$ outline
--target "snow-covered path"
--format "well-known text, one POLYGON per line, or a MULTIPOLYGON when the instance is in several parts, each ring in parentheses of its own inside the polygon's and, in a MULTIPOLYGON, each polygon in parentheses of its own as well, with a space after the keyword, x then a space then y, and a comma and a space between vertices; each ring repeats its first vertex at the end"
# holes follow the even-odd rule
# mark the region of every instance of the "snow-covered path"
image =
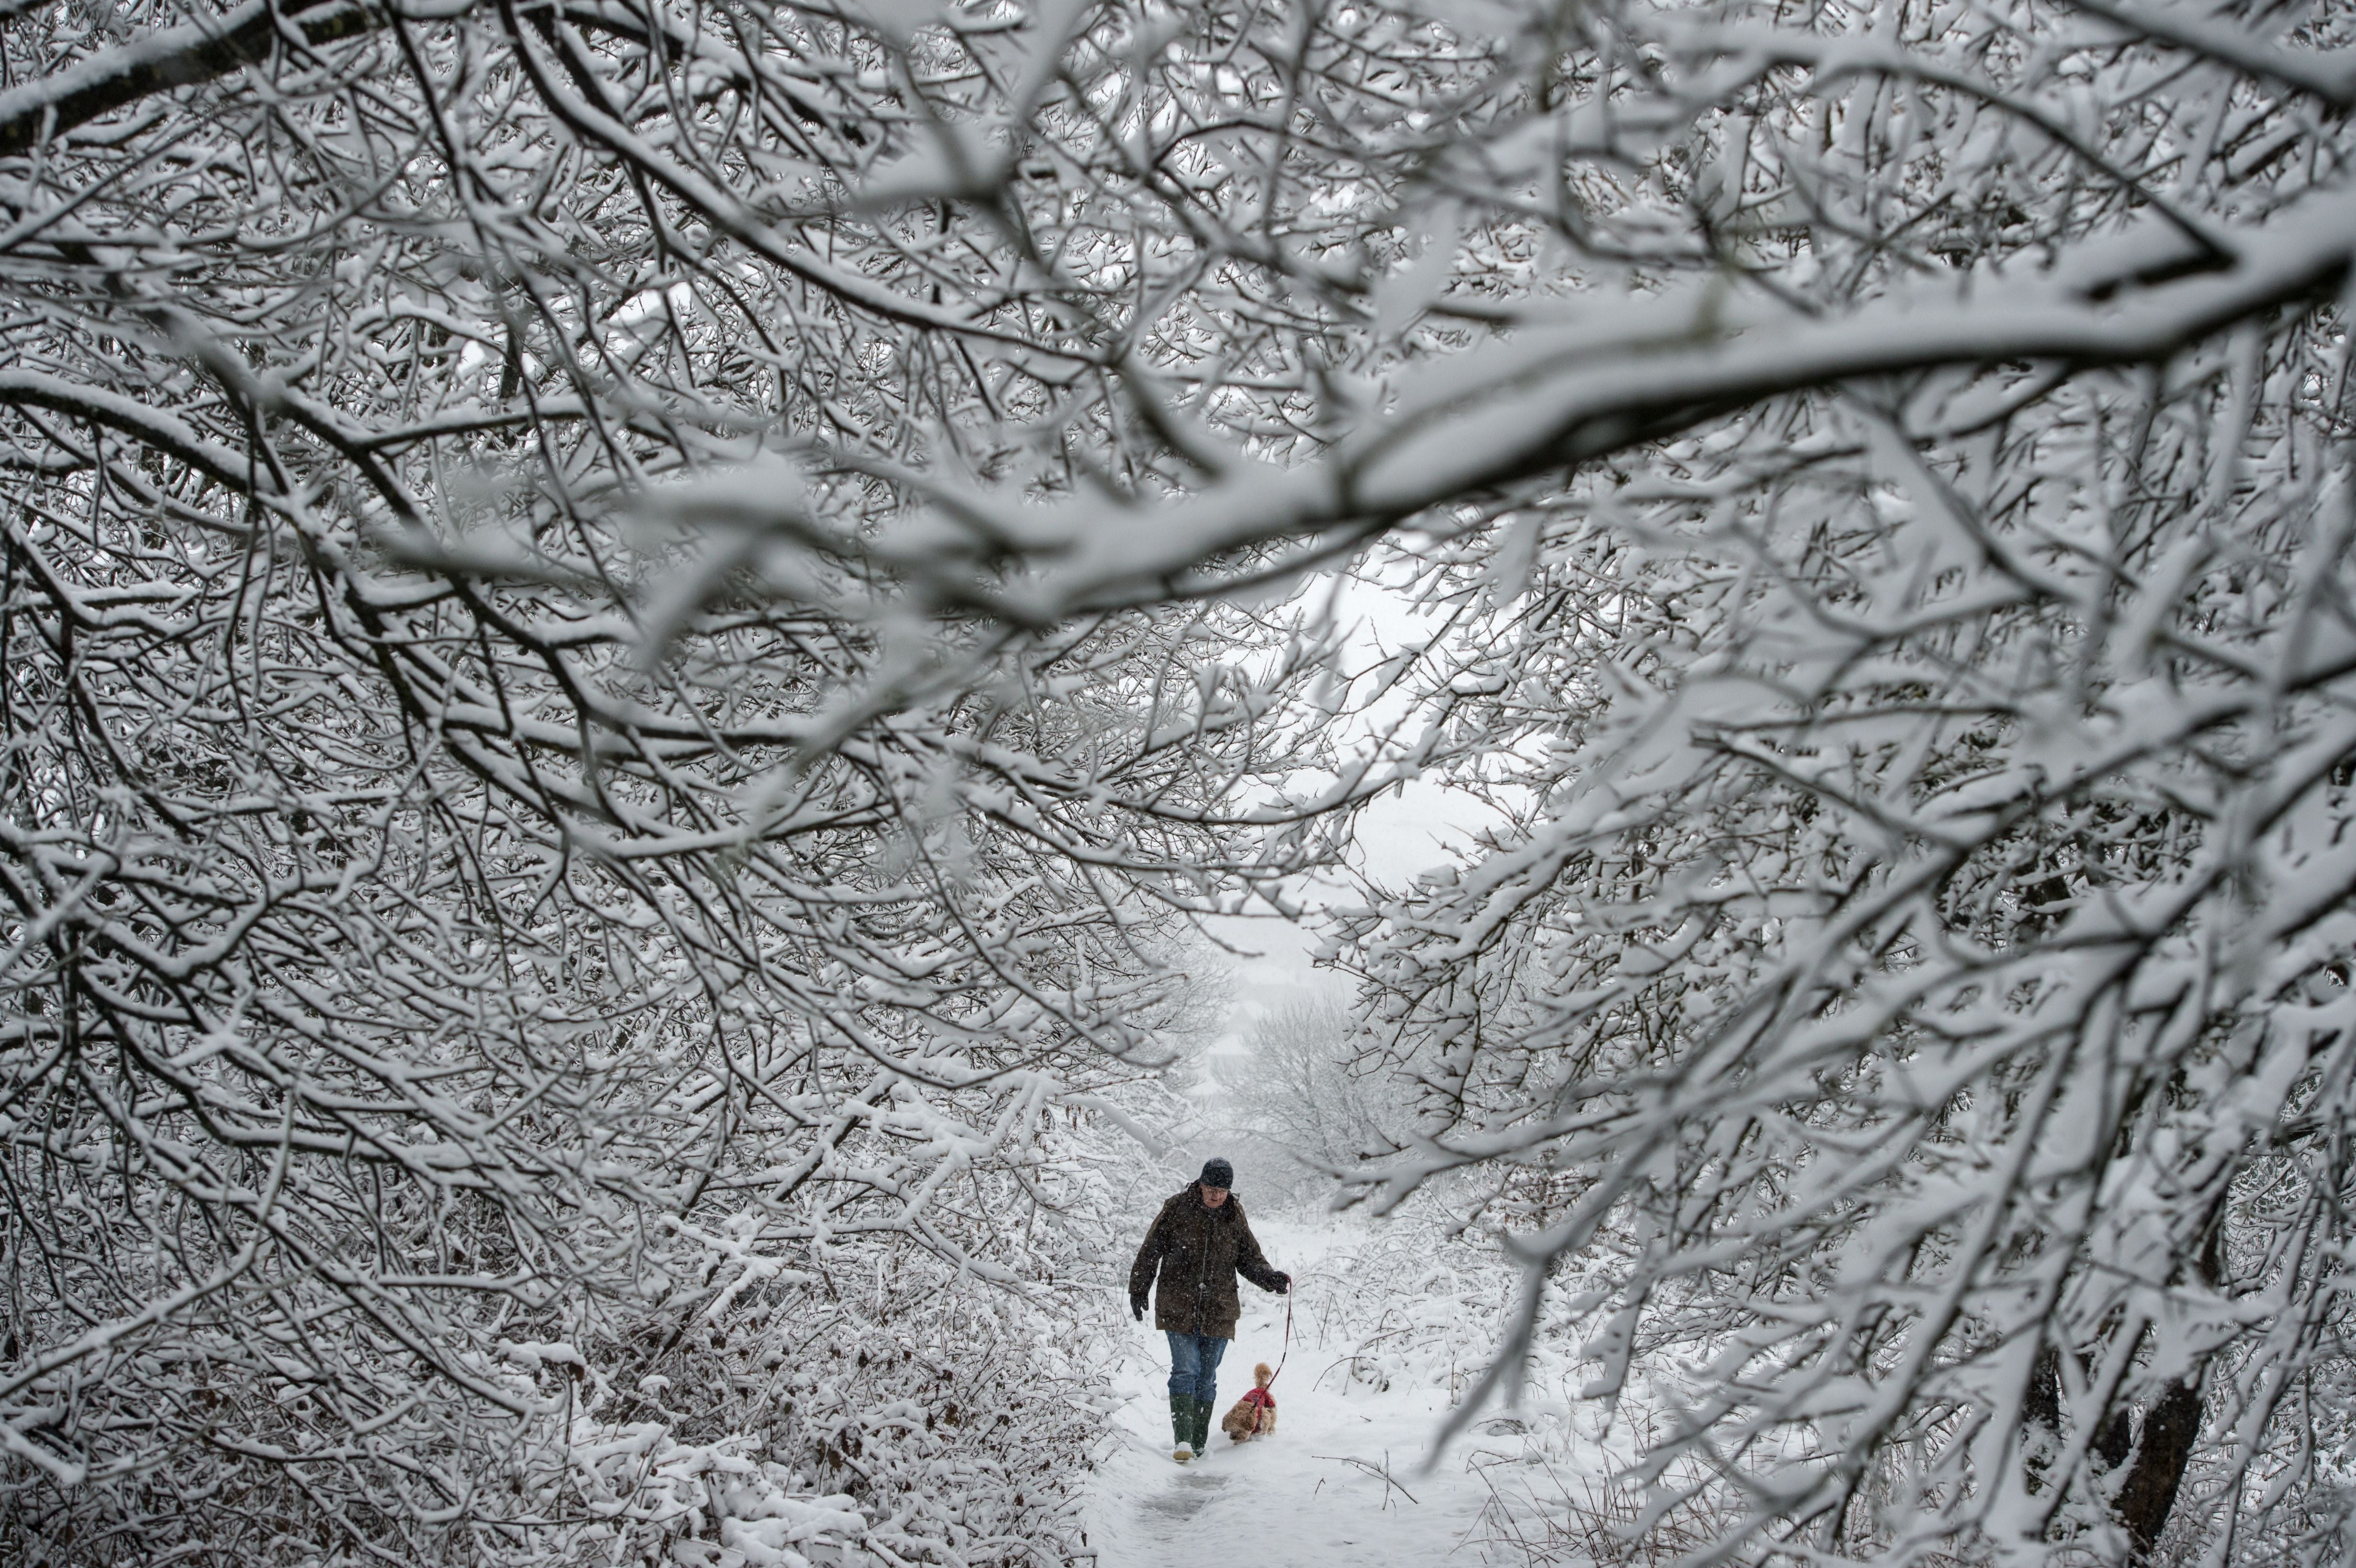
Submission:
MULTIPOLYGON (((1290 1360, 1277 1384, 1280 1429, 1274 1436, 1237 1446, 1213 1424, 1211 1453, 1183 1467, 1171 1459, 1164 1345, 1149 1320, 1132 1329, 1119 1386, 1129 1401, 1118 1416, 1113 1449, 1098 1471, 1087 1529, 1101 1568, 1204 1568, 1207 1563, 1286 1568, 1329 1563, 1361 1568, 1432 1568, 1476 1536, 1489 1489, 1464 1464, 1462 1443, 1430 1474, 1419 1473, 1449 1401, 1448 1388, 1395 1383, 1386 1392, 1350 1382, 1334 1360, 1349 1346, 1321 1344, 1315 1328, 1297 1319, 1290 1360)), ((1284 1301, 1244 1286, 1245 1315, 1219 1371, 1219 1414, 1249 1386, 1256 1360, 1276 1364, 1282 1343, 1284 1301)), ((1300 1276, 1316 1270, 1340 1234, 1331 1227, 1254 1217, 1254 1227, 1272 1261, 1300 1276)))

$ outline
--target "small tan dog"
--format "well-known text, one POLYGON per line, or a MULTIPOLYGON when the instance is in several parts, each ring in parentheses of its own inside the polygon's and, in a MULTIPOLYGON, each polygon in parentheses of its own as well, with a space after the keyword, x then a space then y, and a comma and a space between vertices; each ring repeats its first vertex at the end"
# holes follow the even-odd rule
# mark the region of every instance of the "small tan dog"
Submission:
POLYGON ((1268 1389, 1273 1375, 1268 1364, 1263 1361, 1255 1367, 1255 1387, 1237 1400, 1222 1420, 1222 1428, 1235 1443, 1244 1443, 1255 1437, 1272 1435, 1276 1427, 1276 1403, 1268 1389))

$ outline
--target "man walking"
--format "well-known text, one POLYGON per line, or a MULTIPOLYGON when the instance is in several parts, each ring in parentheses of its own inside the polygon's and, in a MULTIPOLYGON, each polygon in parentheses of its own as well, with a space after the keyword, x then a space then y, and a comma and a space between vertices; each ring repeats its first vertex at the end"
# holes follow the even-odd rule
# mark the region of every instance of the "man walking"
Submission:
POLYGON ((1169 1386, 1176 1461, 1184 1463, 1205 1451, 1214 1408, 1215 1368, 1236 1329, 1241 1307, 1235 1280, 1238 1273, 1264 1290, 1281 1295, 1289 1289, 1291 1276, 1269 1265, 1231 1189, 1234 1171, 1226 1159, 1207 1160, 1199 1178, 1166 1201, 1151 1225, 1132 1267, 1130 1289, 1132 1316, 1141 1320, 1158 1271, 1159 1289, 1153 1295, 1156 1327, 1168 1336, 1172 1363, 1169 1386))

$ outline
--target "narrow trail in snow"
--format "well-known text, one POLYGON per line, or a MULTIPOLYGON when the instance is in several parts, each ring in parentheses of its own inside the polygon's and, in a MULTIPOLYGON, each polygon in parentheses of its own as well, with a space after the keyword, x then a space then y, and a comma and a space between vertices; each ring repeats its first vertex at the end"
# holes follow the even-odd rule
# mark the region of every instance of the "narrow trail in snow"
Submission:
MULTIPOLYGON (((1164 1344, 1149 1319, 1132 1330, 1119 1387, 1130 1401, 1117 1415, 1114 1448, 1098 1471, 1087 1529, 1101 1568, 1204 1568, 1204 1564, 1248 1563, 1263 1568, 1314 1568, 1327 1563, 1362 1568, 1431 1568, 1478 1535, 1488 1488, 1464 1464, 1458 1445, 1431 1474, 1419 1473, 1449 1403, 1447 1388, 1354 1385, 1335 1361, 1350 1346, 1320 1343, 1317 1327, 1297 1317, 1291 1358, 1276 1386, 1280 1421, 1276 1435, 1238 1445, 1213 1426, 1210 1453, 1184 1467, 1172 1460, 1164 1344)), ((1276 1364, 1282 1344, 1284 1301, 1244 1285, 1244 1317, 1218 1371, 1218 1415, 1251 1385, 1254 1362, 1276 1364)), ((1274 1264, 1304 1277, 1317 1270, 1335 1240, 1332 1230, 1256 1217, 1253 1225, 1274 1264)))

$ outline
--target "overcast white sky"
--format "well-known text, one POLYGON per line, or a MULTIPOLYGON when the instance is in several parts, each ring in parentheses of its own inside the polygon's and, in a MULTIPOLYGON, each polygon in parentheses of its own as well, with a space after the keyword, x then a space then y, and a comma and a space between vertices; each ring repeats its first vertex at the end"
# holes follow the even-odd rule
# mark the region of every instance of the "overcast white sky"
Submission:
MULTIPOLYGON (((1358 818, 1353 864, 1382 886, 1401 887, 1418 873, 1447 861, 1451 844, 1461 844, 1485 815, 1477 803, 1431 785, 1415 784, 1371 804, 1358 818)), ((1235 918, 1210 923, 1215 935, 1248 955, 1232 960, 1237 1005, 1228 1022, 1231 1035, 1248 1026, 1251 1014, 1294 991, 1345 990, 1344 979, 1312 965, 1313 934, 1273 918, 1235 918)), ((1353 624, 1350 667, 1366 668, 1408 641, 1430 635, 1405 595, 1357 580, 1344 586, 1336 612, 1353 624)), ((1351 890, 1311 890, 1306 901, 1320 903, 1337 897, 1357 901, 1351 890)), ((1304 593, 1331 592, 1329 578, 1304 589, 1304 593)))

